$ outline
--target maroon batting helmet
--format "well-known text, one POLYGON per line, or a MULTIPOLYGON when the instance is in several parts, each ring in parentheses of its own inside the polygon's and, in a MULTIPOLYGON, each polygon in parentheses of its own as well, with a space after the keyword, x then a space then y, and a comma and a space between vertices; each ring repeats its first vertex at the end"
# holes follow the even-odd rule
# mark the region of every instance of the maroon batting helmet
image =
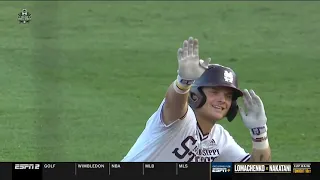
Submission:
POLYGON ((238 111, 237 98, 243 96, 242 92, 238 87, 237 77, 235 73, 231 68, 223 66, 216 64, 210 64, 208 68, 192 85, 190 92, 189 101, 188 99, 189 104, 193 109, 202 107, 205 103, 206 101, 206 97, 202 89, 204 87, 229 87, 233 89, 232 103, 228 112, 226 116, 229 122, 231 122, 236 116, 238 111))

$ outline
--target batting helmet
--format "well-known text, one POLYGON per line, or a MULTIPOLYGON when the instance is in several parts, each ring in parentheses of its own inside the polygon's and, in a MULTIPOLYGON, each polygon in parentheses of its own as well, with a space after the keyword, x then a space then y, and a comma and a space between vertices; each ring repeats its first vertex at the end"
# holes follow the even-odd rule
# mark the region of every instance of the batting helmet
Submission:
POLYGON ((230 123, 236 116, 238 111, 237 98, 243 96, 243 95, 242 91, 238 88, 238 84, 236 74, 231 68, 222 66, 217 64, 210 64, 208 68, 193 84, 190 90, 189 101, 188 99, 189 104, 193 109, 202 107, 205 103, 206 101, 206 97, 202 89, 204 87, 229 87, 233 89, 232 103, 229 110, 226 115, 227 118, 230 123))

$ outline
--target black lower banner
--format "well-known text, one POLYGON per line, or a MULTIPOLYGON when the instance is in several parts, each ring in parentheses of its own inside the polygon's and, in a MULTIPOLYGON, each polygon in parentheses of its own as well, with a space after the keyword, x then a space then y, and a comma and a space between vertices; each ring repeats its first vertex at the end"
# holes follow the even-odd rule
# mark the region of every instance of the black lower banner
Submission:
POLYGON ((277 162, 263 163, 216 163, 214 162, 210 164, 212 168, 211 173, 211 179, 244 179, 265 180, 273 179, 271 180, 286 179, 311 179, 311 177, 318 177, 320 174, 320 163, 301 162, 293 163, 281 163, 277 162))
POLYGON ((277 179, 309 179, 312 177, 318 177, 320 174, 320 163, 263 163, 215 163, 217 162, 209 163, 134 163, 112 162, 91 163, 86 162, 82 163, 67 162, 63 163, 59 162, 59 163, 50 162, 44 163, 27 162, 19 163, 0 163, 0 180, 20 180, 24 178, 30 178, 34 180, 55 180, 59 179, 78 180, 89 180, 93 179, 98 180, 109 180, 125 178, 137 178, 141 179, 162 178, 172 178, 184 180, 194 178, 201 180, 218 179, 239 179, 248 178, 257 180, 268 179, 276 180, 277 179))

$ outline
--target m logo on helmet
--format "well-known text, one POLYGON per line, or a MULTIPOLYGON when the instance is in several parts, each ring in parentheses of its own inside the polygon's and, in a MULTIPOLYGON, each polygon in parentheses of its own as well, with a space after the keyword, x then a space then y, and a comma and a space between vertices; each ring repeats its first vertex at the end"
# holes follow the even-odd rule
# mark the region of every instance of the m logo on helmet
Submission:
POLYGON ((229 72, 225 70, 224 73, 224 79, 226 82, 233 83, 233 76, 232 72, 229 72))

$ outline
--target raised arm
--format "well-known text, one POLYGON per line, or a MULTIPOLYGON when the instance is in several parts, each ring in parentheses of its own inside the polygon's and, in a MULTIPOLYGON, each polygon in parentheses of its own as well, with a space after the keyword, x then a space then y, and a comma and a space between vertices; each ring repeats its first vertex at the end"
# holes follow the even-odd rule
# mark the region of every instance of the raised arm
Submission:
POLYGON ((244 109, 240 108, 240 113, 243 121, 245 125, 250 131, 250 132, 252 139, 252 143, 253 147, 251 155, 251 160, 250 158, 249 162, 271 162, 271 149, 269 145, 267 133, 267 118, 265 112, 263 103, 259 96, 255 94, 256 93, 252 90, 249 91, 245 89, 244 92, 244 96, 243 96, 245 108, 246 108, 247 112, 246 113, 244 109))
POLYGON ((166 93, 164 106, 162 113, 162 118, 165 124, 167 125, 178 119, 182 119, 187 112, 188 104, 188 99, 189 91, 193 82, 202 75, 205 70, 208 66, 210 59, 206 61, 200 60, 199 55, 199 47, 198 40, 191 37, 183 42, 183 47, 178 49, 178 74, 177 78, 169 87, 166 93))

